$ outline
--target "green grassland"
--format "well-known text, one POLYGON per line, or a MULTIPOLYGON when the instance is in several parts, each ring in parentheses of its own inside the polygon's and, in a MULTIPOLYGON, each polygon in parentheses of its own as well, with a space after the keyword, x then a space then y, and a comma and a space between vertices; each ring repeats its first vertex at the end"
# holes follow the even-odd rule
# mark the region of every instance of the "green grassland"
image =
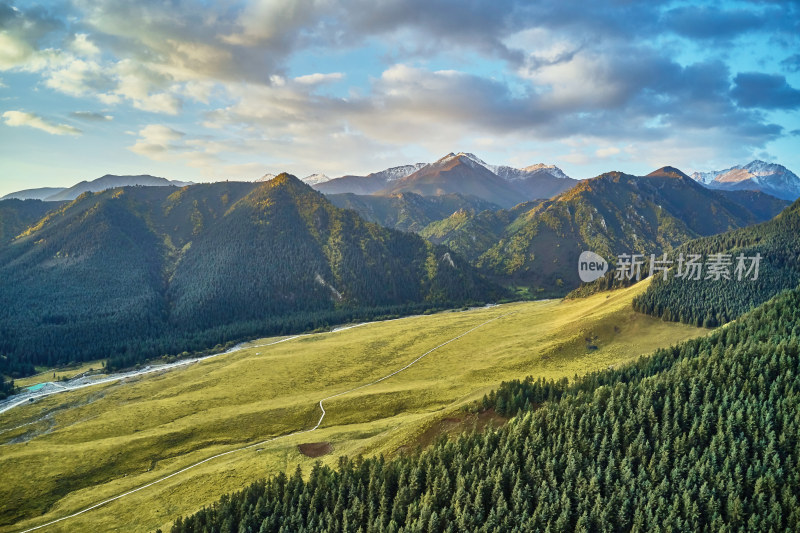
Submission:
POLYGON ((91 361, 93 362, 81 363, 57 368, 37 367, 38 373, 32 376, 22 378, 15 380, 15 385, 19 387, 27 387, 41 383, 66 379, 70 379, 85 373, 91 373, 103 369, 103 360, 91 361))
POLYGON ((0 415, 0 532, 22 530, 56 519, 160 478, 213 455, 315 425, 320 415, 318 400, 380 378, 404 366, 427 351, 493 318, 501 317, 435 351, 405 371, 379 383, 325 402, 326 416, 318 431, 283 438, 222 457, 67 521, 47 527, 43 531, 146 531, 167 527, 178 514, 188 514, 257 479, 300 464, 307 471, 316 460, 299 454, 298 443, 331 442, 334 451, 319 459, 330 464, 340 455, 394 454, 430 439, 431 430, 503 381, 531 374, 548 378, 570 377, 624 362, 707 331, 681 324, 667 322, 632 311, 631 300, 646 288, 645 282, 630 288, 582 299, 529 302, 373 323, 342 331, 310 335, 265 347, 269 339, 254 342, 252 347, 176 370, 51 396, 0 415))

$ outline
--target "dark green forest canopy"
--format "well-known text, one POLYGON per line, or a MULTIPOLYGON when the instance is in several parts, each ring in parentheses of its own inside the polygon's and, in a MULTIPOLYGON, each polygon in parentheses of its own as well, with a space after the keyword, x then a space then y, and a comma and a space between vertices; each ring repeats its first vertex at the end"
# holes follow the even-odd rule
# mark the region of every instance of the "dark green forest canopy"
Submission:
POLYGON ((341 459, 337 469, 316 465, 306 480, 298 470, 291 478, 283 474, 252 485, 187 518, 177 519, 172 533, 223 531, 283 532, 287 531, 440 532, 615 531, 646 530, 677 531, 798 531, 800 519, 800 290, 791 290, 706 337, 662 350, 627 367, 593 374, 572 383, 535 380, 507 383, 483 402, 516 417, 499 429, 442 440, 420 454, 393 459, 341 459))
POLYGON ((675 278, 673 270, 665 281, 658 275, 646 292, 634 301, 634 306, 637 310, 670 320, 711 327, 728 322, 769 299, 784 290, 795 287, 800 281, 800 201, 796 201, 775 218, 765 223, 691 241, 676 250, 673 255, 684 253, 700 254, 706 258, 712 254, 727 254, 734 258, 742 254, 746 257, 762 256, 757 280, 740 281, 732 276, 731 280, 692 280, 675 278))
POLYGON ((266 183, 223 182, 182 187, 131 187, 86 194, 40 218, 13 241, 0 246, 0 353, 16 364, 56 364, 110 357, 110 368, 131 365, 151 357, 206 349, 248 338, 313 329, 344 322, 496 300, 506 293, 482 277, 462 258, 413 234, 390 230, 363 220, 353 211, 336 208, 322 195, 292 176, 282 175, 266 183))

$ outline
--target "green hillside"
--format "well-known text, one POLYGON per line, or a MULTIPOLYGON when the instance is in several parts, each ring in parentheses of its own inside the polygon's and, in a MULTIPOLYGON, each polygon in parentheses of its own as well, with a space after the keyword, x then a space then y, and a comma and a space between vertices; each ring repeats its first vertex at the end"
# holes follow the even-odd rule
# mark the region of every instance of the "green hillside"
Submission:
POLYGON ((795 287, 800 280, 800 203, 796 201, 773 220, 757 225, 710 237, 694 240, 675 250, 675 254, 701 254, 706 261, 711 254, 726 254, 731 256, 730 279, 703 279, 697 280, 676 278, 674 268, 670 273, 666 281, 660 276, 654 281, 649 290, 634 302, 638 310, 667 319, 712 327, 732 320, 784 290, 795 287), (757 280, 752 280, 752 275, 741 281, 734 274, 736 259, 741 254, 747 257, 761 256, 757 280))
POLYGON ((377 223, 388 228, 419 233, 432 222, 441 220, 460 210, 466 209, 471 211, 498 210, 498 206, 482 199, 454 194, 448 194, 436 196, 422 196, 412 193, 401 193, 387 196, 361 195, 349 194, 329 194, 325 197, 337 207, 355 210, 364 220, 377 223))
POLYGON ((420 233, 433 241, 446 244, 472 260, 483 272, 501 283, 529 287, 534 294, 563 295, 580 284, 576 268, 578 257, 583 250, 591 250, 611 260, 621 253, 659 254, 673 249, 692 239, 754 224, 776 215, 786 203, 763 194, 732 195, 706 189, 676 169, 665 167, 646 176, 637 177, 617 172, 608 173, 582 182, 561 195, 533 206, 521 205, 511 211, 494 214, 458 212, 446 220, 429 225, 420 233))
POLYGON ((523 409, 506 427, 442 441, 419 455, 388 461, 382 458, 341 459, 335 468, 316 464, 307 475, 275 476, 222 499, 217 504, 172 525, 172 533, 196 531, 390 531, 395 532, 658 531, 797 531, 800 527, 800 388, 798 324, 800 320, 800 292, 793 290, 706 338, 661 351, 633 366, 592 375, 573 384, 533 382, 507 384, 492 396, 497 407, 507 400, 523 409))
POLYGON ((325 197, 290 175, 282 175, 266 183, 217 183, 184 187, 135 187, 85 194, 31 225, 19 238, 0 247, 0 352, 13 362, 48 365, 108 358, 112 367, 130 365, 151 357, 206 349, 257 336, 300 331, 353 320, 498 299, 504 292, 481 277, 463 259, 412 234, 393 231, 360 219, 355 212, 336 208, 325 197))
POLYGON ((504 231, 517 217, 538 205, 542 201, 535 201, 522 203, 509 210, 491 211, 487 210, 478 212, 464 209, 455 212, 447 218, 430 223, 419 234, 436 244, 444 244, 464 257, 471 261, 475 261, 485 252, 497 243, 502 237, 504 231))
POLYGON ((45 202, 38 200, 25 200, 10 199, 0 201, 0 246, 11 241, 23 232, 30 226, 38 221, 51 211, 56 209, 62 204, 59 202, 45 202))

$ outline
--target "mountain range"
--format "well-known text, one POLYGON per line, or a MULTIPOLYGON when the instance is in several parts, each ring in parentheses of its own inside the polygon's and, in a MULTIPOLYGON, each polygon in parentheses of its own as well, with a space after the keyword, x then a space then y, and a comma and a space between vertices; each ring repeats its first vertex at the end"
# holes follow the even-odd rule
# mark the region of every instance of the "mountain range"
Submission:
POLYGON ((352 175, 348 175, 332 179, 322 183, 315 184, 314 187, 321 192, 328 194, 332 194, 351 193, 363 195, 373 194, 385 189, 392 182, 407 176, 426 166, 425 162, 394 167, 379 172, 371 173, 365 176, 352 175))
POLYGON ((193 185, 178 189, 167 187, 128 187, 83 194, 70 203, 9 200, 0 202, 0 213, 26 213, 17 237, 0 244, 0 354, 35 365, 111 357, 111 365, 135 363, 149 357, 203 349, 255 336, 305 330, 356 319, 497 300, 506 294, 457 255, 414 234, 391 230, 363 220, 354 211, 337 208, 321 194, 291 175, 282 174, 265 183, 227 182, 193 185))
MULTIPOLYGON (((410 192, 426 196, 449 194, 458 194, 477 197, 508 209, 523 201, 552 198, 578 183, 555 165, 536 164, 523 168, 489 164, 471 153, 460 152, 449 154, 432 163, 420 163, 398 166, 364 176, 349 175, 331 179, 321 174, 316 174, 303 179, 308 183, 325 194, 336 194, 347 193, 384 196, 405 192, 410 192)), ((782 165, 756 160, 746 165, 738 165, 724 170, 692 173, 691 178, 708 188, 724 190, 759 191, 784 200, 793 201, 800 196, 800 178, 782 165)))
POLYGON ((710 188, 726 190, 757 190, 785 200, 792 201, 800 197, 800 178, 784 166, 757 160, 745 165, 738 165, 724 170, 708 172, 694 172, 691 177, 700 183, 710 188))
POLYGON ((470 260, 490 277, 508 284, 525 287, 534 294, 561 295, 580 284, 575 267, 581 251, 591 250, 609 259, 621 253, 661 254, 697 237, 710 235, 768 220, 785 208, 788 203, 765 194, 751 191, 718 191, 705 188, 677 169, 665 167, 645 176, 635 176, 617 172, 611 172, 583 181, 568 191, 548 200, 523 204, 506 211, 480 213, 462 210, 423 229, 420 233, 434 243, 446 245, 470 260))
POLYGON ((425 196, 434 196, 452 194, 477 197, 505 208, 509 208, 523 201, 551 197, 572 187, 578 182, 567 176, 556 166, 539 164, 520 169, 504 166, 489 165, 473 154, 461 152, 457 154, 451 153, 430 164, 419 163, 392 168, 365 176, 345 176, 316 184, 315 188, 327 194, 350 193, 365 195, 390 195, 410 192, 425 196))
POLYGON ((184 182, 147 175, 127 176, 105 175, 92 181, 82 181, 69 188, 40 188, 23 190, 5 195, 0 200, 15 199, 24 200, 33 199, 47 201, 72 201, 85 192, 98 192, 118 187, 135 186, 174 186, 181 187, 192 184, 189 182, 184 182))
MULTIPOLYGON (((560 296, 580 285, 575 266, 580 252, 589 249, 609 259, 621 253, 657 254, 674 250, 689 241, 770 220, 789 204, 761 191, 707 188, 674 167, 665 167, 641 177, 614 171, 579 182, 563 176, 557 168, 538 165, 521 169, 489 166, 471 154, 451 154, 431 164, 409 166, 362 178, 360 183, 382 182, 377 194, 323 194, 318 191, 337 179, 311 186, 286 174, 256 182, 224 182, 183 186, 126 186, 90 192, 129 178, 109 176, 62 191, 63 198, 85 190, 72 201, 0 200, 0 352, 37 364, 92 359, 107 355, 137 361, 144 357, 202 349, 257 335, 303 330, 352 319, 504 298, 509 287, 525 297, 560 296), (549 198, 523 201, 522 185, 530 191, 543 183, 576 184, 549 198)), ((149 176, 134 183, 177 184, 149 176)))

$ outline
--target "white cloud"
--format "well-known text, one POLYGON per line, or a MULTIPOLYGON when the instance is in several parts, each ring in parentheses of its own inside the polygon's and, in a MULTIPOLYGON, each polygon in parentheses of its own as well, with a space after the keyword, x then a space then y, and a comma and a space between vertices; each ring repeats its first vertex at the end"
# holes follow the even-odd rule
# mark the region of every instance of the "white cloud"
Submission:
POLYGON ((73 52, 81 56, 92 57, 96 56, 100 54, 100 49, 94 43, 90 41, 87 34, 83 33, 80 33, 75 35, 69 47, 73 52))
POLYGON ((339 72, 325 74, 321 73, 317 73, 295 77, 294 81, 302 85, 316 85, 338 81, 344 78, 344 74, 339 72))
POLYGON ((82 134, 81 130, 68 124, 59 124, 52 122, 32 113, 17 111, 5 111, 2 116, 7 125, 13 127, 26 126, 46 132, 55 135, 72 135, 77 136, 82 134))
POLYGON ((595 156, 602 158, 607 158, 616 155, 618 155, 621 151, 619 148, 611 146, 608 147, 600 148, 595 151, 595 156))
POLYGON ((133 105, 138 109, 151 112, 168 114, 173 115, 177 115, 182 106, 181 100, 175 96, 165 92, 159 93, 149 94, 142 98, 133 100, 133 105))
POLYGON ((107 70, 93 60, 73 59, 62 68, 50 72, 46 80, 45 85, 62 93, 77 97, 92 94, 106 94, 113 88, 113 78, 107 70))
POLYGON ((217 83, 206 81, 194 81, 183 84, 180 90, 181 94, 187 98, 201 103, 208 104, 216 87, 217 83))
POLYGON ((166 3, 153 0, 69 0, 62 5, 45 9, 19 7, 0 29, 0 70, 40 72, 43 88, 100 102, 110 110, 121 104, 149 112, 182 117, 186 135, 171 139, 161 130, 143 127, 130 150, 143 156, 187 163, 210 172, 224 172, 228 153, 238 161, 254 159, 291 163, 298 172, 350 172, 391 162, 405 150, 444 153, 469 146, 517 149, 527 142, 551 143, 573 163, 609 165, 632 158, 626 143, 636 142, 636 157, 645 161, 662 146, 678 156, 706 148, 709 158, 736 150, 745 152, 781 134, 771 115, 739 111, 728 97, 731 73, 725 63, 688 66, 665 48, 656 24, 660 8, 643 4, 621 8, 610 2, 585 4, 572 0, 458 4, 425 0, 265 0, 196 4, 189 2, 166 3), (360 57, 365 43, 379 42, 382 50, 348 79, 347 98, 323 94, 319 87, 346 79, 345 72, 296 72, 290 58, 326 57, 318 68, 334 70, 352 67, 353 51, 360 57), (214 139, 196 133, 200 127, 214 128, 214 139), (433 64, 448 67, 437 72, 423 66, 433 64), (374 60, 383 63, 383 73, 372 68, 374 60), (629 23, 645 13, 641 26, 629 23), (361 83, 363 69, 372 77, 361 83), (586 143, 571 147, 577 138, 586 143))
MULTIPOLYGON (((127 99, 135 108, 150 112, 176 115, 182 107, 182 100, 173 93, 182 91, 181 85, 171 84, 167 77, 131 60, 124 60, 106 66, 90 59, 73 58, 62 62, 60 67, 47 71, 45 85, 64 94, 77 97, 90 96, 98 99, 107 105, 115 105, 127 99)), ((199 88, 195 87, 188 92, 195 95, 200 94, 199 88)))
POLYGON ((17 39, 5 32, 0 32, 0 69, 6 70, 18 66, 22 64, 34 54, 35 50, 26 42, 20 39, 17 39))
POLYGON ((128 148, 133 152, 151 159, 160 161, 169 160, 175 152, 183 151, 183 146, 175 143, 185 137, 185 134, 170 127, 158 124, 150 124, 141 129, 138 133, 139 137, 135 144, 128 148))

